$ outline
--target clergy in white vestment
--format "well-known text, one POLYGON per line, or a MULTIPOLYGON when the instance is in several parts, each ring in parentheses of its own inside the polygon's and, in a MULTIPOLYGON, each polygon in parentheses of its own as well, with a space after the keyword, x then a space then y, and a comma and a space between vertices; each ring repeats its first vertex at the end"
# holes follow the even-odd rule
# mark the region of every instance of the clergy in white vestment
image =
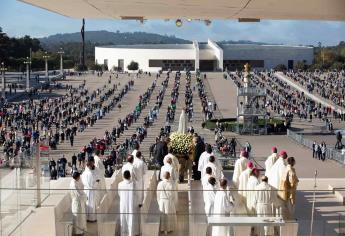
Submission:
POLYGON ((176 156, 169 152, 164 158, 163 161, 164 165, 167 161, 169 157, 170 158, 172 159, 172 165, 176 172, 178 172, 179 164, 178 158, 176 156))
POLYGON ((272 147, 272 154, 269 156, 268 157, 265 162, 265 168, 266 172, 269 171, 277 160, 278 158, 277 148, 276 147, 272 147))
POLYGON ((98 206, 100 200, 99 199, 100 195, 98 192, 101 186, 100 183, 100 179, 99 172, 96 168, 94 162, 94 158, 91 156, 88 160, 84 171, 82 174, 82 180, 84 187, 84 191, 87 197, 86 208, 87 221, 94 222, 97 220, 96 214, 96 210, 98 206))
POLYGON ((95 165, 98 169, 99 168, 101 174, 102 172, 103 176, 105 172, 105 167, 101 158, 100 157, 100 150, 96 150, 95 153, 94 157, 95 163, 95 165))
POLYGON ((201 172, 201 176, 202 174, 202 173, 206 164, 208 163, 209 159, 209 158, 212 154, 212 146, 210 144, 206 144, 205 149, 205 150, 200 156, 198 166, 198 171, 201 172))
POLYGON ((239 201, 241 201, 241 203, 246 203, 247 189, 247 185, 249 177, 251 172, 254 167, 253 163, 250 160, 247 164, 247 169, 241 173, 240 177, 239 175, 238 188, 238 193, 240 197, 239 201))
POLYGON ((144 182, 144 176, 147 171, 147 167, 146 163, 142 160, 142 156, 141 151, 137 151, 136 153, 136 157, 134 159, 133 163, 134 171, 136 175, 136 179, 135 184, 136 189, 138 189, 137 195, 138 199, 137 200, 139 204, 142 204, 144 199, 144 192, 143 190, 145 189, 144 182))
POLYGON ((137 181, 137 177, 135 171, 133 163, 134 163, 134 159, 133 155, 129 155, 127 158, 127 163, 123 165, 121 170, 122 174, 122 176, 127 169, 130 173, 131 175, 131 179, 134 183, 135 182, 137 181))
POLYGON ((164 178, 158 183, 157 190, 157 202, 158 200, 159 209, 161 213, 161 222, 160 229, 161 233, 162 231, 166 233, 174 231, 177 223, 176 212, 176 208, 174 198, 173 189, 173 185, 171 181, 170 180, 170 173, 166 171, 163 175, 164 178))
POLYGON ((204 168, 203 173, 202 171, 202 175, 203 177, 206 173, 206 169, 207 167, 211 167, 212 168, 212 172, 215 176, 215 178, 219 180, 223 178, 224 176, 222 171, 222 167, 217 166, 215 162, 215 158, 212 154, 209 158, 209 161, 204 168))
POLYGON ((134 183, 131 179, 131 174, 129 170, 125 170, 123 174, 123 180, 118 185, 118 192, 120 200, 120 216, 121 232, 121 236, 132 236, 139 235, 139 215, 140 211, 139 205, 137 202, 137 198, 135 192, 136 188, 134 183))
POLYGON ((178 194, 177 190, 178 180, 178 174, 177 172, 172 165, 172 159, 170 158, 168 158, 166 162, 162 167, 160 173, 160 179, 164 179, 164 175, 167 171, 168 172, 170 173, 170 180, 173 185, 173 191, 174 189, 173 195, 175 203, 175 206, 178 202, 178 194))
POLYGON ((259 174, 259 170, 255 168, 253 168, 250 174, 247 185, 247 197, 246 195, 247 207, 248 215, 251 216, 255 216, 256 213, 255 208, 255 194, 256 196, 255 189, 258 184, 259 186, 259 179, 258 181, 259 174))
POLYGON ((232 180, 235 186, 238 187, 239 176, 240 176, 243 171, 247 168, 248 158, 248 153, 245 151, 241 151, 240 156, 240 158, 236 160, 234 167, 234 170, 232 180))
POLYGON ((179 122, 178 131, 176 132, 184 134, 187 132, 187 120, 185 112, 185 110, 184 108, 181 112, 180 119, 179 117, 179 122))
MULTIPOLYGON (((227 181, 226 179, 222 179, 221 181, 220 179, 220 189, 216 191, 214 203, 213 216, 228 216, 232 211, 233 206, 232 202, 231 202, 227 192, 227 181)), ((212 229, 212 236, 230 236, 230 227, 228 226, 213 226, 212 229)))
MULTIPOLYGON (((273 207, 273 206, 277 206, 278 202, 277 199, 276 194, 273 190, 272 185, 271 187, 268 183, 268 179, 266 176, 262 176, 261 180, 262 182, 258 185, 255 187, 256 193, 255 191, 254 203, 256 211, 258 217, 270 217, 274 216, 273 207)), ((259 228, 259 235, 274 235, 274 231, 273 227, 264 226, 259 228)))
POLYGON ((280 188, 280 184, 282 175, 286 172, 286 170, 287 162, 286 164, 287 155, 286 151, 282 150, 279 155, 279 158, 271 168, 269 171, 267 171, 265 175, 268 177, 268 183, 275 188, 278 189, 280 188))
POLYGON ((138 142, 135 142, 134 147, 134 149, 131 154, 135 159, 137 153, 139 150, 140 146, 138 142))
POLYGON ((95 153, 94 157, 95 163, 95 168, 98 172, 100 180, 100 189, 103 189, 96 192, 100 195, 99 196, 98 198, 100 202, 101 200, 106 193, 106 187, 104 175, 105 175, 105 167, 102 160, 99 156, 100 156, 100 150, 96 150, 95 153))
MULTIPOLYGON (((208 183, 209 178, 211 177, 215 177, 212 171, 212 168, 210 167, 206 167, 205 171, 205 175, 203 176, 202 177, 201 181, 203 189, 205 188, 208 183)), ((219 181, 218 179, 217 183, 219 181)))
POLYGON ((211 216, 213 213, 214 204, 215 196, 217 188, 216 184, 216 180, 214 177, 210 177, 208 180, 208 182, 204 189, 204 196, 205 210, 206 216, 211 216))
POLYGON ((71 180, 70 187, 70 192, 72 205, 71 207, 73 218, 73 230, 73 234, 77 235, 79 234, 83 234, 85 230, 86 232, 87 227, 86 212, 86 205, 87 197, 84 191, 84 187, 80 177, 80 173, 78 172, 74 172, 73 175, 73 179, 71 180))

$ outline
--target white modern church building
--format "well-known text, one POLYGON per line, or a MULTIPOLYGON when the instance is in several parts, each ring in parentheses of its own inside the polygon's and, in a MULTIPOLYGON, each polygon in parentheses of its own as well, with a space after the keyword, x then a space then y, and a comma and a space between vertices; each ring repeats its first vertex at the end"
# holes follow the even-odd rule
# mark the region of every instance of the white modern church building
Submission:
POLYGON ((303 61, 307 64, 311 64, 313 60, 313 47, 301 46, 269 45, 241 44, 224 44, 218 43, 209 39, 207 43, 201 43, 194 41, 190 44, 154 44, 132 45, 101 46, 95 47, 95 59, 97 64, 106 64, 109 69, 116 67, 120 70, 127 71, 127 66, 133 61, 138 62, 140 70, 151 72, 156 72, 160 70, 189 70, 194 71, 198 70, 203 71, 222 71, 226 69, 231 70, 242 70, 244 64, 248 62, 252 67, 259 70, 270 69, 279 64, 284 64, 288 69, 292 69, 294 65, 297 61, 303 61))

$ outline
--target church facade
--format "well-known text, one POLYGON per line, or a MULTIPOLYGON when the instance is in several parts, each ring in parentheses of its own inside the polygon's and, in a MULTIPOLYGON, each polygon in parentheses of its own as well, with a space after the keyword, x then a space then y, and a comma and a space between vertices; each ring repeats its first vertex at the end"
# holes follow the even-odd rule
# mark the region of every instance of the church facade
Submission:
POLYGON ((271 45, 241 44, 228 44, 218 43, 212 40, 209 40, 205 43, 194 41, 190 44, 154 44, 132 45, 100 46, 95 47, 95 61, 99 64, 106 64, 110 70, 115 67, 121 71, 128 71, 127 66, 133 61, 138 62, 140 70, 150 72, 165 71, 170 69, 174 71, 180 70, 203 71, 222 71, 227 69, 233 71, 238 70, 242 70, 244 64, 249 63, 253 69, 262 70, 272 69, 279 64, 285 65, 287 69, 292 69, 298 61, 303 61, 307 64, 312 64, 314 51, 313 47, 303 46, 271 45))

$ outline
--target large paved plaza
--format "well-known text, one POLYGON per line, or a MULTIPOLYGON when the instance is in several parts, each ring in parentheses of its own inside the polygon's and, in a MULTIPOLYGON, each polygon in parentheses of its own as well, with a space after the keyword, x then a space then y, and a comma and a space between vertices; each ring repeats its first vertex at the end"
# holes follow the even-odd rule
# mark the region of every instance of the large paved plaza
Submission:
MULTIPOLYGON (((298 144, 285 135, 246 136, 228 132, 224 132, 227 138, 235 137, 241 146, 248 140, 252 146, 252 157, 259 167, 264 167, 264 162, 269 154, 272 146, 276 146, 280 150, 285 149, 289 156, 294 156, 297 162, 296 167, 297 173, 300 180, 296 209, 296 215, 299 225, 299 235, 308 235, 309 233, 312 205, 312 199, 314 184, 314 172, 318 171, 316 193, 314 235, 335 235, 336 230, 339 226, 339 214, 345 213, 345 208, 333 192, 329 190, 330 186, 340 188, 345 186, 344 177, 345 177, 344 166, 332 160, 320 161, 313 158, 310 150, 298 144)), ((87 87, 90 91, 112 87, 115 83, 119 88, 115 95, 130 80, 134 80, 134 85, 126 95, 120 100, 121 108, 116 106, 92 127, 88 127, 85 131, 76 133, 73 148, 68 141, 59 144, 56 150, 51 150, 48 157, 56 160, 63 155, 70 161, 73 154, 77 153, 94 138, 102 138, 106 130, 111 131, 118 121, 134 110, 137 104, 139 95, 146 91, 155 79, 155 74, 150 75, 144 74, 137 78, 135 74, 119 74, 118 79, 112 74, 112 79, 108 82, 110 74, 105 73, 101 78, 94 75, 70 76, 59 83, 76 87, 85 82, 87 87)), ((70 176, 50 181, 45 187, 50 189, 49 194, 45 192, 41 208, 33 208, 29 201, 23 201, 24 196, 34 201, 33 192, 24 194, 12 193, 19 201, 8 201, 3 205, 12 211, 11 206, 16 205, 21 213, 20 215, 9 212, 1 216, 4 236, 11 232, 15 235, 22 235, 29 230, 34 235, 53 235, 55 228, 61 227, 65 214, 62 208, 66 207, 64 199, 68 191, 70 176), (21 222, 19 228, 11 227, 11 222, 21 222), (40 227, 42 220, 46 220, 46 227, 40 227)), ((237 90, 233 81, 223 79, 223 73, 207 73, 205 82, 208 98, 218 104, 218 111, 214 114, 216 118, 236 118, 236 108, 237 90)), ((203 202, 191 198, 191 196, 198 198, 202 196, 201 192, 191 194, 191 191, 200 189, 199 181, 192 181, 191 185, 186 184, 179 184, 177 213, 178 217, 178 224, 177 231, 169 235, 195 235, 195 229, 197 221, 192 214, 196 213, 201 214, 203 207, 203 202)), ((149 156, 149 148, 154 142, 161 129, 166 123, 165 117, 167 108, 170 103, 170 96, 173 84, 173 76, 167 87, 159 114, 153 125, 147 128, 147 135, 140 148, 145 158, 149 156)), ((201 127, 204 116, 197 90, 193 90, 194 117, 188 126, 193 126, 196 132, 204 138, 205 142, 214 144, 214 132, 201 127)), ((157 79, 157 86, 152 93, 152 98, 137 121, 116 141, 119 143, 123 142, 128 138, 143 124, 144 118, 155 105, 155 100, 161 83, 165 78, 164 74, 157 79)), ((151 201, 147 203, 147 216, 143 217, 143 235, 148 235, 154 229, 155 215, 157 211, 155 195, 153 195, 151 201), (152 228, 144 226, 146 221, 150 227, 152 223, 152 228)), ((177 130, 179 113, 185 105, 184 100, 186 85, 185 75, 181 76, 180 93, 176 109, 177 113, 175 119, 171 124, 172 131, 177 130)), ((88 234, 93 235, 100 234, 103 226, 99 223, 88 223, 88 234)), ((318 122, 297 121, 292 124, 308 131, 310 126, 318 127, 318 122)), ((58 89, 53 89, 51 94, 43 93, 34 97, 36 99, 48 96, 59 96, 65 94, 66 90, 58 89)), ((153 172, 149 171, 145 179, 145 188, 150 196, 151 189, 153 172)), ((1 169, 3 179, 2 186, 6 185, 5 180, 12 181, 4 178, 11 170, 1 169)), ((334 145, 335 135, 328 135, 326 139, 328 145, 334 145)), ((118 215, 119 211, 118 204, 111 207, 113 215, 118 215)), ((310 134, 312 139, 319 141, 323 138, 318 135, 310 134)), ((107 179, 107 187, 112 188, 110 184, 116 177, 107 179)), ((231 179, 232 171, 226 171, 226 176, 231 179)), ((191 82, 192 86, 197 82, 194 74, 191 82)), ((338 123, 337 127, 342 128, 343 123, 338 123)), ((117 193, 113 202, 118 201, 117 193)))

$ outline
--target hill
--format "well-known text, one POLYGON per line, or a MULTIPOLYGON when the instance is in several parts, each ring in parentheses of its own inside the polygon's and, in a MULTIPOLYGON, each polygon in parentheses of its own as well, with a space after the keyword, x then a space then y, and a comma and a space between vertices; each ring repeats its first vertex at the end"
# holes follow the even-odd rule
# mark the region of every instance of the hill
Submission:
MULTIPOLYGON (((101 31, 85 31, 85 41, 92 43, 90 44, 102 45, 141 44, 174 44, 191 43, 190 41, 178 38, 174 36, 162 35, 152 33, 138 32, 113 32, 103 30, 101 31)), ((38 38, 44 47, 50 47, 54 45, 65 44, 70 43, 81 42, 81 36, 79 32, 71 33, 57 34, 42 38, 38 38)))

